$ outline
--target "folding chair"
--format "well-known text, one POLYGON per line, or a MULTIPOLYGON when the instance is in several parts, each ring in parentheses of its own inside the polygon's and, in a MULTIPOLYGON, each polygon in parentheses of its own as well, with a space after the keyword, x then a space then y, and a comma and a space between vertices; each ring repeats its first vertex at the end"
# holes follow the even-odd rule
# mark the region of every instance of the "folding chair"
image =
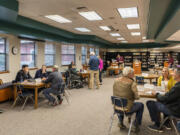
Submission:
POLYGON ((17 95, 16 99, 15 99, 13 104, 12 107, 13 108, 14 108, 18 100, 22 100, 20 101, 24 100, 24 102, 21 108, 21 110, 23 110, 29 98, 30 99, 33 101, 34 104, 33 95, 33 94, 28 91, 24 91, 22 86, 20 85, 18 85, 17 88, 17 95))
POLYGON ((136 76, 136 80, 137 84, 142 85, 144 84, 144 77, 142 76, 136 76))
POLYGON ((131 114, 126 111, 128 111, 127 108, 127 101, 128 103, 127 99, 113 96, 111 96, 112 103, 114 106, 114 111, 112 116, 111 117, 111 121, 108 133, 108 135, 112 134, 111 133, 112 126, 114 117, 115 114, 120 115, 122 115, 128 117, 128 118, 130 125, 128 133, 128 135, 130 135, 131 130, 133 122, 133 120, 131 118, 133 114, 131 112, 131 114))
POLYGON ((163 121, 160 126, 160 130, 168 119, 169 120, 172 127, 174 128, 176 135, 180 135, 180 118, 173 116, 167 116, 163 121))

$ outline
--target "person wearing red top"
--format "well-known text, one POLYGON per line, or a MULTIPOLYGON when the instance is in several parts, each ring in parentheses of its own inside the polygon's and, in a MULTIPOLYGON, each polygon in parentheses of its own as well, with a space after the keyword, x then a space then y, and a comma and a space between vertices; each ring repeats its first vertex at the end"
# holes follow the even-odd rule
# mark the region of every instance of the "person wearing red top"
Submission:
POLYGON ((169 53, 168 56, 168 63, 170 68, 172 68, 173 64, 174 64, 174 60, 171 53, 169 53))

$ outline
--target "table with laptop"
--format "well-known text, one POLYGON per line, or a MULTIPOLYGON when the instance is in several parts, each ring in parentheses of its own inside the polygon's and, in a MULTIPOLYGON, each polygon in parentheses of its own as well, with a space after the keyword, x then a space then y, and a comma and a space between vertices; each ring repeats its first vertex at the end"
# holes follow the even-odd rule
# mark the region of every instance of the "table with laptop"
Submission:
MULTIPOLYGON (((159 75, 155 74, 141 73, 143 74, 135 74, 135 78, 136 76, 139 77, 144 77, 142 78, 150 80, 150 84, 152 84, 152 80, 155 79, 156 79, 156 83, 159 77, 159 75)), ((137 78, 136 81, 137 83, 137 78)))

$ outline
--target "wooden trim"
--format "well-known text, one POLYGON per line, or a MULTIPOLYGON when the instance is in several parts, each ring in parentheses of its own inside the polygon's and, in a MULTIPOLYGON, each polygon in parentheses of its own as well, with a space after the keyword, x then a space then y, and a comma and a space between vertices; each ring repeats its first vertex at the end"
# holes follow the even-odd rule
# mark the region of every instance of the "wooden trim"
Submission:
POLYGON ((0 74, 9 73, 11 72, 9 71, 0 71, 0 74))
POLYGON ((29 68, 29 70, 37 70, 39 68, 35 67, 33 68, 29 68))
POLYGON ((46 66, 46 68, 53 68, 53 64, 52 66, 46 66))

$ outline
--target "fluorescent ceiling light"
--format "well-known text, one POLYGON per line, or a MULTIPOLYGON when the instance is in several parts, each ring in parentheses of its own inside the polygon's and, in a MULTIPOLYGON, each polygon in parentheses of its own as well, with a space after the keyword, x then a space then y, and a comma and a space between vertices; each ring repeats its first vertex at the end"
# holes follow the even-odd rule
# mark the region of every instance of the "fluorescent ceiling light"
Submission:
POLYGON ((140 36, 142 34, 139 32, 131 32, 131 35, 134 36, 140 36))
POLYGON ((128 43, 128 41, 121 41, 121 43, 128 43))
POLYGON ((143 36, 142 39, 146 39, 146 36, 143 36))
POLYGON ((85 18, 90 21, 102 20, 102 18, 94 11, 91 11, 87 12, 79 12, 79 14, 85 18))
POLYGON ((138 24, 127 24, 127 28, 131 30, 132 29, 140 29, 140 25, 138 24))
POLYGON ((102 30, 106 31, 110 31, 111 29, 107 26, 99 26, 102 30))
POLYGON ((119 8, 117 9, 122 18, 137 18, 138 16, 137 7, 131 7, 129 8, 119 8))
POLYGON ((83 32, 90 32, 90 30, 86 28, 75 28, 75 30, 83 32))
POLYGON ((118 33, 110 33, 111 36, 116 37, 121 35, 118 33))
POLYGON ((34 41, 26 40, 20 40, 20 43, 23 43, 21 44, 26 43, 34 43, 34 41))
POLYGON ((117 38, 117 40, 125 40, 122 36, 121 38, 117 38))
POLYGON ((149 42, 149 40, 143 40, 143 42, 149 42))
POLYGON ((45 17, 57 22, 62 23, 71 23, 72 21, 65 18, 59 15, 49 15, 45 16, 45 17))

